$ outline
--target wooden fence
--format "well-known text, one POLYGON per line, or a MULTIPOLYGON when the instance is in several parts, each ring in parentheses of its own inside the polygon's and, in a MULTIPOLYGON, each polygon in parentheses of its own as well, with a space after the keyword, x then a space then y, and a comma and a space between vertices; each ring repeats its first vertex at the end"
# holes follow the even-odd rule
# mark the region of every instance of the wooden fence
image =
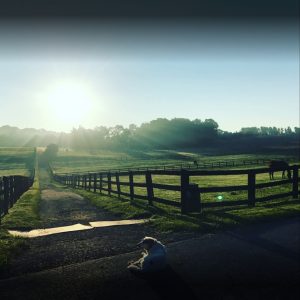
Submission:
POLYGON ((121 172, 105 172, 82 174, 58 174, 52 173, 54 179, 63 184, 76 188, 82 188, 90 191, 102 193, 104 190, 109 195, 114 194, 119 197, 124 196, 128 197, 132 200, 137 199, 147 200, 150 206, 155 202, 175 206, 181 208, 181 212, 185 213, 193 211, 200 211, 204 208, 224 206, 247 205, 252 208, 256 202, 272 200, 290 196, 294 198, 298 198, 299 192, 298 183, 299 185, 299 165, 294 165, 289 168, 292 172, 292 176, 291 180, 287 179, 256 184, 256 174, 269 173, 269 168, 262 168, 242 170, 189 170, 185 169, 177 170, 142 170, 121 172), (248 175, 248 180, 247 185, 215 187, 200 187, 195 184, 190 184, 190 178, 194 176, 215 176, 218 175, 222 176, 231 175, 248 175), (247 191, 248 196, 246 200, 209 202, 201 202, 201 194, 208 193, 242 191, 247 191), (259 198, 256 197, 256 190, 264 188, 277 186, 290 183, 291 187, 291 191, 259 198), (152 179, 152 175, 180 176, 180 185, 161 184, 153 183, 152 179), (180 192, 180 202, 170 200, 161 198, 155 196, 154 189, 174 191, 180 192), (146 188, 146 195, 140 195, 135 193, 135 187, 146 188), (134 182, 134 176, 144 176, 144 182, 134 182), (120 181, 120 177, 128 176, 128 181, 120 181), (129 192, 122 191, 123 186, 129 187, 129 192))
POLYGON ((22 194, 28 190, 32 185, 34 180, 34 174, 35 172, 34 169, 30 177, 22 176, 8 176, 0 177, 0 225, 1 223, 1 218, 8 213, 8 210, 15 204, 22 194))
MULTIPOLYGON (((230 159, 232 160, 214 161, 203 161, 200 159, 194 159, 198 163, 191 162, 174 164, 145 166, 131 168, 129 167, 122 167, 115 169, 103 169, 92 172, 95 173, 105 173, 111 172, 109 173, 122 172, 148 171, 163 170, 180 170, 184 169, 193 170, 221 168, 249 167, 250 166, 267 166, 271 159, 251 159, 237 160, 230 159)), ((285 158, 284 160, 291 163, 298 160, 297 158, 285 158)), ((282 160, 282 158, 278 157, 273 157, 272 160, 282 160)), ((72 172, 72 174, 82 174, 82 170, 77 172, 72 172)), ((52 168, 51 164, 49 168, 52 168)))

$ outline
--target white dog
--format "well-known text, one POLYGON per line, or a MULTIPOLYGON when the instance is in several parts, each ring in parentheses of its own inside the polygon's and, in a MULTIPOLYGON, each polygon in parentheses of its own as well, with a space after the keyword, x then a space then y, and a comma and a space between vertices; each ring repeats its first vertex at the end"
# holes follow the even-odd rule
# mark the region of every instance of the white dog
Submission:
POLYGON ((163 270, 166 266, 166 250, 164 245, 156 239, 151 237, 144 237, 138 245, 142 245, 144 249, 142 253, 142 257, 138 260, 134 262, 130 262, 128 266, 128 270, 135 272, 140 272, 145 273, 158 271, 163 270))

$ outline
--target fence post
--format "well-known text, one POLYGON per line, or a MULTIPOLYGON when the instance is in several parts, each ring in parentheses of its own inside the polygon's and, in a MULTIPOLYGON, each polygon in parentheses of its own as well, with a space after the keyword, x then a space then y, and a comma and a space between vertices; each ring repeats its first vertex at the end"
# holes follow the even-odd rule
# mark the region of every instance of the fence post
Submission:
POLYGON ((22 176, 19 176, 18 182, 19 181, 18 185, 20 186, 18 186, 18 190, 19 198, 21 196, 24 190, 24 180, 22 176))
POLYGON ((111 174, 109 171, 107 174, 108 188, 108 194, 110 197, 111 193, 111 174))
POLYGON ((17 176, 13 176, 13 191, 12 204, 13 206, 16 202, 18 198, 18 187, 17 189, 18 181, 17 176))
POLYGON ((14 202, 14 176, 9 176, 9 208, 11 208, 13 206, 14 202))
POLYGON ((188 171, 184 170, 182 170, 181 173, 181 213, 183 213, 183 214, 187 212, 187 203, 186 205, 187 199, 187 195, 189 183, 189 176, 188 171))
POLYGON ((130 200, 133 200, 134 198, 134 188, 133 175, 132 171, 129 172, 129 176, 130 192, 130 200))
POLYGON ((152 206, 153 204, 153 200, 154 196, 152 180, 151 172, 149 171, 147 171, 146 174, 146 178, 147 192, 148 200, 148 204, 152 206))
POLYGON ((121 190, 120 187, 119 174, 117 171, 115 176, 116 178, 117 191, 118 193, 118 198, 120 198, 120 194, 121 190))
POLYGON ((92 177, 91 176, 93 175, 89 174, 89 183, 88 188, 89 192, 91 189, 91 185, 92 177))
POLYGON ((97 175, 95 172, 93 176, 94 186, 93 184, 94 193, 96 193, 97 187, 97 175))
POLYGON ((100 173, 99 176, 100 183, 99 184, 99 191, 101 194, 103 185, 102 177, 102 173, 100 173))
POLYGON ((13 206, 14 202, 14 176, 9 176, 9 207, 11 208, 13 206))
POLYGON ((3 177, 4 193, 4 205, 3 203, 4 210, 4 214, 7 214, 8 213, 9 203, 9 178, 7 177, 3 177))
POLYGON ((22 195, 22 194, 25 190, 25 181, 23 176, 20 176, 19 179, 19 194, 22 195))
POLYGON ((293 179, 292 177, 293 183, 293 192, 292 190, 293 197, 294 199, 298 199, 299 196, 297 195, 299 194, 298 183, 299 180, 298 179, 299 173, 298 166, 295 165, 292 167, 293 171, 293 179))
POLYGON ((251 169, 248 173, 248 206, 250 207, 254 207, 255 205, 255 175, 256 175, 254 171, 252 170, 251 169))
POLYGON ((84 181, 84 188, 86 191, 87 187, 87 175, 83 175, 84 181))
POLYGON ((14 204, 20 196, 19 189, 19 184, 20 186, 19 180, 19 176, 14 176, 14 204))

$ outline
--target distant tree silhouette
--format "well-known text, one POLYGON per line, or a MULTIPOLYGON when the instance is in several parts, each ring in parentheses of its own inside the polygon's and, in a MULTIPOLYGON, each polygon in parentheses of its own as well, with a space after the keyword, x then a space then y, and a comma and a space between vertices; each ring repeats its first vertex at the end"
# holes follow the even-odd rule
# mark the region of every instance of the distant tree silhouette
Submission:
POLYGON ((176 149, 191 149, 193 148, 202 149, 206 147, 212 149, 219 149, 227 153, 244 153, 254 151, 263 151, 267 152, 271 149, 279 148, 283 151, 296 153, 296 146, 299 149, 300 128, 295 126, 293 131, 290 127, 285 128, 269 127, 265 126, 259 127, 244 127, 238 132, 229 132, 219 129, 218 123, 212 119, 206 119, 203 121, 199 119, 192 120, 184 118, 175 118, 171 119, 163 118, 159 118, 137 126, 131 123, 128 128, 118 125, 110 127, 100 126, 93 129, 87 129, 81 126, 72 130, 71 133, 62 133, 52 132, 41 129, 21 129, 7 125, 0 127, 0 147, 16 147, 20 146, 35 147, 47 147, 43 155, 41 155, 45 161, 49 161, 56 157, 58 147, 88 151, 92 153, 96 150, 137 151, 143 150, 176 149))
POLYGON ((58 152, 59 148, 57 144, 49 144, 46 148, 44 152, 42 154, 40 160, 40 164, 45 166, 46 165, 56 157, 58 152))

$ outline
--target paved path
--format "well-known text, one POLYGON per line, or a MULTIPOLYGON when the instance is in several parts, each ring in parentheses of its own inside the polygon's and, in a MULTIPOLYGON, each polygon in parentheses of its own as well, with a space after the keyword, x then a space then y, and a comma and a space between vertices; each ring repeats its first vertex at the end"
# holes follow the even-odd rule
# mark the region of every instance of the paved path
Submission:
POLYGON ((133 252, 70 265, 42 272, 25 275, 0 281, 0 299, 108 299, 189 299, 299 299, 300 293, 298 285, 300 276, 300 239, 300 218, 294 218, 289 220, 253 225, 243 229, 229 231, 222 233, 206 235, 202 237, 167 244, 169 264, 168 269, 162 274, 155 278, 142 279, 134 276, 126 270, 128 260, 136 258, 140 253, 133 252))

